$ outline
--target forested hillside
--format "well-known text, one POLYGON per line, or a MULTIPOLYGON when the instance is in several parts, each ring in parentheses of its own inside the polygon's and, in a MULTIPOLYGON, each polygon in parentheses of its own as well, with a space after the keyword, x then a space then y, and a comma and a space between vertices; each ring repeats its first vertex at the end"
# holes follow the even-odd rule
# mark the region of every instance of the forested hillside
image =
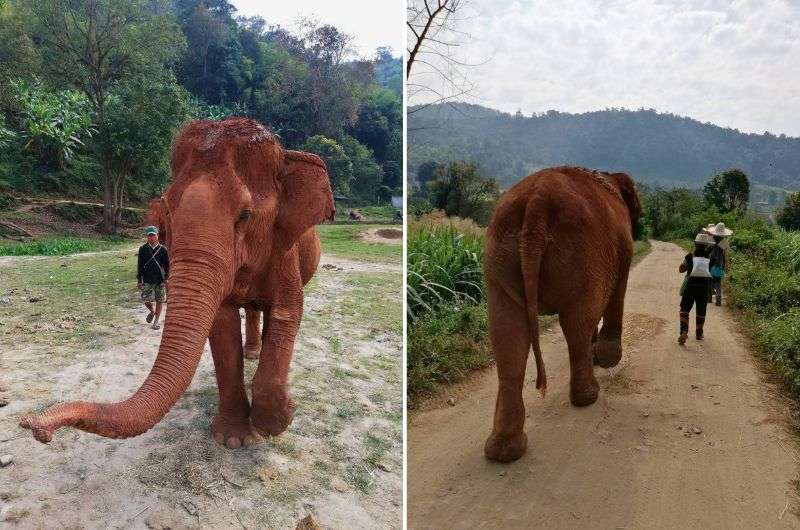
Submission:
POLYGON ((352 51, 352 37, 329 25, 309 21, 293 32, 258 17, 237 17, 235 6, 223 0, 79 0, 0 0, 0 190, 101 200, 106 204, 105 229, 112 232, 123 206, 161 194, 169 176, 168 156, 171 138, 180 125, 194 118, 221 119, 230 115, 249 116, 271 127, 286 147, 319 153, 328 163, 335 195, 357 204, 377 203, 402 185, 402 63, 388 48, 379 48, 371 58, 358 58, 352 51))
POLYGON ((647 110, 610 109, 582 114, 573 114, 550 111, 532 116, 511 115, 477 105, 454 103, 411 109, 409 116, 409 168, 412 175, 423 162, 465 161, 475 163, 483 174, 497 179, 504 188, 539 168, 565 164, 580 165, 596 169, 626 171, 638 180, 668 186, 700 187, 715 172, 733 167, 741 168, 756 185, 795 190, 800 189, 800 139, 770 134, 749 134, 684 117, 647 110))

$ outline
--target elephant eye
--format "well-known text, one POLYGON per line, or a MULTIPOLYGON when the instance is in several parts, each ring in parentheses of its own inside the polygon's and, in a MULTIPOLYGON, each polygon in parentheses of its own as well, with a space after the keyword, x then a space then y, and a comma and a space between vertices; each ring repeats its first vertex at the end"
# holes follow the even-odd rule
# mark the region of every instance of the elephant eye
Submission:
POLYGON ((240 221, 244 221, 249 219, 252 215, 252 211, 250 210, 243 210, 240 215, 239 218, 240 221))

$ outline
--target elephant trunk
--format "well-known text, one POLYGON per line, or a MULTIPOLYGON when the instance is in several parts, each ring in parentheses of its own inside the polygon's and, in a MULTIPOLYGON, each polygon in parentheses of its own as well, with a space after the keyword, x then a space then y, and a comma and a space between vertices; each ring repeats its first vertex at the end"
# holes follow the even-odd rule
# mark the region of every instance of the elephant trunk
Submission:
POLYGON ((198 365, 216 313, 223 297, 224 286, 220 279, 221 263, 215 267, 208 264, 220 259, 205 253, 192 259, 174 259, 170 277, 169 310, 165 320, 164 330, 157 357, 149 375, 134 395, 122 402, 107 404, 78 401, 56 405, 42 413, 23 417, 19 426, 31 429, 35 438, 41 442, 49 442, 57 429, 69 426, 110 438, 127 438, 142 434, 159 422, 189 386, 198 365))

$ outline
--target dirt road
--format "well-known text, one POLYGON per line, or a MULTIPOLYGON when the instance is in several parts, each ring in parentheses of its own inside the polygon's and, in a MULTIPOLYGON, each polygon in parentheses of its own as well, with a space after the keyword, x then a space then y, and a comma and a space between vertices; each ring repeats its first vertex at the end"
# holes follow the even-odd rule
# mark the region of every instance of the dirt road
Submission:
POLYGON ((693 331, 685 348, 677 345, 678 289, 681 279, 676 270, 684 254, 676 245, 654 242, 652 251, 631 273, 627 299, 623 362, 611 371, 596 369, 602 392, 595 405, 579 409, 568 404, 569 372, 566 344, 557 325, 540 339, 548 372, 548 395, 543 400, 535 390, 535 368, 531 354, 525 390, 529 452, 513 464, 493 464, 483 457, 482 448, 491 427, 497 378, 492 368, 459 388, 456 405, 411 414, 408 436, 409 528, 591 528, 614 529, 675 528, 800 528, 793 480, 797 478, 797 458, 791 437, 783 427, 784 405, 764 381, 726 309, 710 305, 704 342, 695 341, 693 331))

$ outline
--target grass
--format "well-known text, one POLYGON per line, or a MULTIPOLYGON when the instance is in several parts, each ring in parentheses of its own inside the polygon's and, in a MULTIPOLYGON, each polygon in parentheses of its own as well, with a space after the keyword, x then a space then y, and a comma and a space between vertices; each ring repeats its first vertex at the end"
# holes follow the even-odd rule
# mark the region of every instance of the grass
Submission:
POLYGON ((119 249, 123 245, 130 244, 131 240, 119 237, 87 238, 53 236, 40 239, 22 242, 0 242, 0 256, 63 256, 77 253, 119 249))
POLYGON ((383 262, 387 261, 398 262, 402 259, 402 244, 375 243, 364 241, 360 235, 366 230, 380 227, 380 225, 338 225, 324 224, 317 227, 320 234, 322 249, 325 253, 345 258, 376 262, 383 262))
POLYGON ((24 267, 4 265, 0 277, 0 291, 8 302, 0 305, 0 319, 5 325, 5 332, 0 335, 0 343, 13 344, 18 340, 18 334, 25 334, 25 341, 31 343, 56 344, 84 344, 91 342, 115 340, 116 331, 105 324, 125 318, 124 308, 138 305, 135 281, 135 248, 130 248, 122 251, 77 257, 44 259, 29 263, 24 267))
POLYGON ((483 299, 483 231, 471 221, 444 217, 437 213, 423 218, 409 224, 408 245, 408 260, 407 305, 409 318, 412 322, 429 313, 435 312, 438 305, 463 302, 478 303, 483 299))

